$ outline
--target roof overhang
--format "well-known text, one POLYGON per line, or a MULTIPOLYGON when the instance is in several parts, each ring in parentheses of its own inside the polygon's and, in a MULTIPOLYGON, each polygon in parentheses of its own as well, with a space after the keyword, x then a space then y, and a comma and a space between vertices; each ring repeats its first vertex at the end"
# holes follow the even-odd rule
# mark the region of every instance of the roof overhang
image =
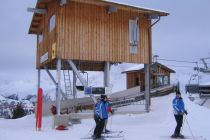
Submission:
MULTIPOLYGON (((90 4, 102 6, 108 6, 106 7, 113 6, 117 8, 117 9, 124 10, 146 14, 147 14, 152 17, 162 16, 166 16, 170 14, 168 13, 163 11, 146 8, 133 6, 132 6, 124 4, 113 2, 106 0, 70 0, 70 2, 77 2, 90 4)), ((32 19, 28 34, 39 34, 38 30, 38 26, 41 21, 43 14, 38 13, 34 13, 32 19)), ((58 0, 38 0, 36 4, 35 10, 36 9, 47 9, 47 5, 52 2, 56 1, 58 0)))

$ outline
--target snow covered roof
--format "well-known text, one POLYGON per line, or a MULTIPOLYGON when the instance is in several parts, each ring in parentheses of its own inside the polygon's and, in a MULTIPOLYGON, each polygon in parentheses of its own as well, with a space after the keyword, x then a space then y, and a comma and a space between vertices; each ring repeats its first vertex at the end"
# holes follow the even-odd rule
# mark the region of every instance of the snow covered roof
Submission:
MULTIPOLYGON (((113 6, 117 8, 118 9, 130 11, 135 12, 146 14, 148 14, 152 16, 154 15, 157 16, 168 16, 169 14, 169 13, 164 11, 152 9, 151 8, 147 8, 134 5, 130 5, 128 1, 128 3, 123 3, 111 0, 72 0, 70 1, 76 2, 88 4, 98 5, 103 6, 113 6)), ((39 33, 37 31, 38 26, 36 25, 41 23, 41 19, 43 15, 36 13, 34 13, 32 19, 31 24, 29 30, 29 34, 35 34, 39 33)), ((38 0, 35 8, 40 9, 44 9, 46 8, 48 4, 52 2, 51 0, 38 0)))
POLYGON ((103 1, 114 5, 119 5, 127 7, 129 7, 143 11, 147 11, 154 12, 160 16, 166 16, 170 14, 168 12, 156 9, 149 8, 137 6, 138 5, 132 5, 128 2, 129 3, 122 3, 115 0, 101 0, 103 3, 103 1))
POLYGON ((200 83, 200 85, 202 85, 209 86, 210 84, 210 82, 203 82, 205 83, 200 83))
POLYGON ((133 71, 138 71, 144 68, 144 64, 140 64, 136 65, 127 69, 122 72, 123 73, 125 73, 133 71))
MULTIPOLYGON (((142 71, 144 68, 144 64, 139 64, 137 65, 136 65, 123 71, 122 73, 127 73, 131 72, 142 71)), ((162 68, 166 69, 171 73, 175 73, 175 71, 160 63, 156 62, 157 63, 154 63, 150 66, 152 67, 156 67, 158 65, 162 68)))

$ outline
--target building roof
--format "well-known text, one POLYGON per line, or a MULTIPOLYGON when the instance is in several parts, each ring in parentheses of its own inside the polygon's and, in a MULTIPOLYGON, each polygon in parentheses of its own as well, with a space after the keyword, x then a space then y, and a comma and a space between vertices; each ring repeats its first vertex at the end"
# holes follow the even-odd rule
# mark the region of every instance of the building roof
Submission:
POLYGON ((122 72, 122 73, 126 73, 130 72, 139 71, 143 69, 144 69, 144 64, 140 64, 130 67, 122 72))
MULTIPOLYGON (((144 64, 139 64, 137 65, 127 69, 121 73, 128 73, 137 72, 144 71, 144 64)), ((167 70, 171 73, 175 73, 175 71, 160 63, 156 62, 157 63, 153 63, 151 66, 151 68, 154 68, 159 65, 160 67, 167 70)))
MULTIPOLYGON (((127 4, 117 3, 110 0, 109 1, 107 0, 71 0, 70 2, 72 1, 77 2, 90 4, 104 6, 114 6, 118 8, 118 9, 131 11, 136 12, 148 14, 152 16, 153 15, 162 16, 166 16, 170 14, 166 12, 158 10, 152 9, 141 7, 134 6, 127 4)), ((41 21, 43 15, 42 14, 34 13, 29 30, 29 34, 38 34, 37 29, 38 26, 41 21)), ((56 0, 38 0, 35 8, 40 9, 45 9, 49 3, 54 1, 56 0)))

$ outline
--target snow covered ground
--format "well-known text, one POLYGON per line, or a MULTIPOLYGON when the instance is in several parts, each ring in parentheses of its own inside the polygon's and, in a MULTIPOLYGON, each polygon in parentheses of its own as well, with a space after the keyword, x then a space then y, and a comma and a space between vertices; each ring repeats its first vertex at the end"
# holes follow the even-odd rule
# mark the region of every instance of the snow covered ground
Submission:
MULTIPOLYGON (((109 119, 108 129, 115 130, 120 130, 124 131, 124 140, 164 140, 173 133, 175 126, 175 122, 174 117, 172 112, 171 101, 174 97, 174 94, 170 94, 170 95, 162 97, 154 98, 152 100, 151 112, 149 113, 135 114, 115 115, 109 119)), ((47 140, 45 139, 54 140, 80 140, 80 138, 86 136, 95 125, 93 119, 82 120, 82 124, 75 125, 69 128, 69 130, 63 131, 57 131, 51 129, 51 117, 43 118, 43 127, 41 132, 35 131, 35 119, 33 115, 19 119, 15 120, 10 120, 0 119, 0 140, 12 140, 16 139, 27 140, 47 140)), ((210 114, 210 110, 204 107, 198 105, 192 102, 188 99, 186 95, 182 95, 184 99, 188 112, 187 121, 189 123, 193 133, 196 136, 204 136, 208 140, 210 140, 210 126, 209 122, 210 114)), ((185 123, 183 129, 183 134, 187 136, 191 136, 187 123, 185 123)), ((139 108, 139 111, 144 111, 144 105, 133 105, 128 108, 139 108)))

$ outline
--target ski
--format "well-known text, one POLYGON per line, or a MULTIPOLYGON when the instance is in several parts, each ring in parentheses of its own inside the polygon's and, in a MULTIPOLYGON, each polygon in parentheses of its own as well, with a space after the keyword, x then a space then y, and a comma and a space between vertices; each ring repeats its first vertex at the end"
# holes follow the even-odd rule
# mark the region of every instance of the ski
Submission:
POLYGON ((111 131, 107 132, 103 132, 102 134, 108 134, 119 133, 120 134, 124 132, 122 131, 111 131))
POLYGON ((170 136, 164 136, 161 138, 165 139, 163 138, 168 139, 177 140, 175 139, 179 140, 183 139, 184 140, 206 140, 206 138, 202 136, 193 136, 195 137, 189 136, 184 136, 184 138, 176 137, 178 138, 173 138, 170 136))
POLYGON ((119 132, 115 133, 113 133, 103 134, 101 135, 105 138, 113 137, 112 138, 116 137, 116 138, 120 137, 118 138, 123 137, 125 136, 121 134, 122 132, 121 133, 119 132))
MULTIPOLYGON (((103 140, 106 139, 104 140, 115 139, 120 139, 125 137, 122 135, 102 135, 102 138, 101 139, 103 140)), ((91 137, 84 137, 80 139, 93 139, 94 140, 94 138, 90 136, 91 137)), ((99 140, 100 140, 100 139, 99 139, 99 140)))
POLYGON ((79 139, 85 139, 89 140, 87 139, 92 140, 106 140, 105 138, 101 138, 101 139, 100 138, 98 139, 90 137, 84 137, 79 139))
POLYGON ((106 136, 104 137, 100 138, 102 139, 98 139, 91 137, 85 137, 79 139, 84 139, 97 140, 104 140, 117 139, 123 139, 125 137, 123 136, 106 136))
POLYGON ((186 136, 183 138, 177 138, 179 139, 183 139, 187 140, 185 139, 194 140, 206 140, 206 138, 202 136, 193 136, 195 137, 191 136, 186 136))
POLYGON ((120 138, 124 138, 124 136, 122 135, 118 135, 120 136, 106 136, 103 138, 108 139, 117 138, 115 139, 120 138))

